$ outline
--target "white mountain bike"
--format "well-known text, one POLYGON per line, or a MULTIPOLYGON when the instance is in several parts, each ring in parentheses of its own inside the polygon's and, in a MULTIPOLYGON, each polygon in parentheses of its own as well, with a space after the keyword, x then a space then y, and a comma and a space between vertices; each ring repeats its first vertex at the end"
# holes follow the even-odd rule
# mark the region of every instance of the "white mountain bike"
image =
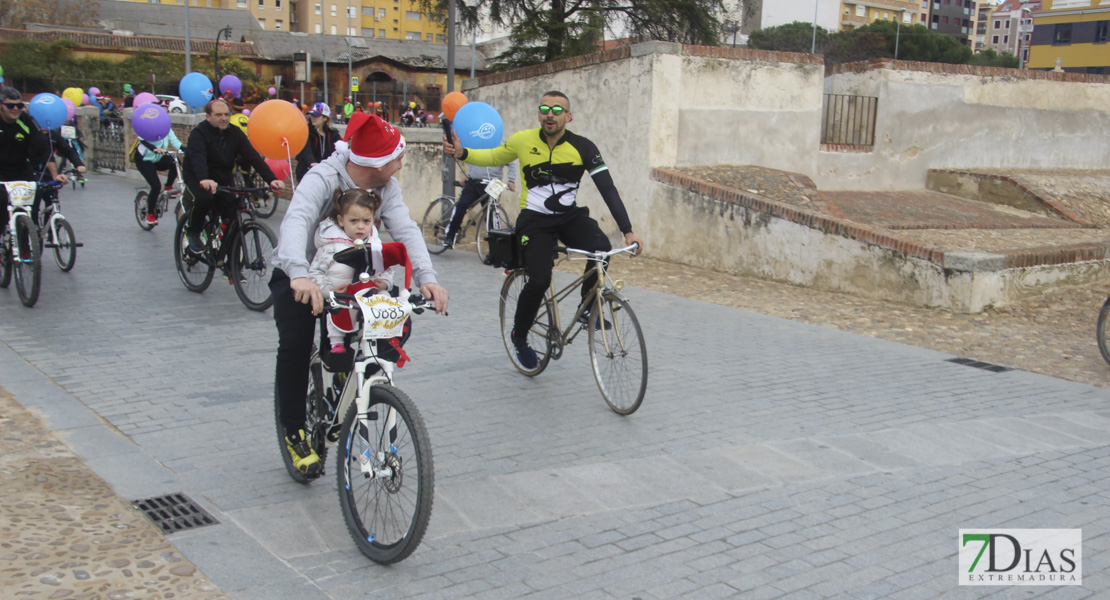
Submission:
MULTIPOLYGON (((407 358, 400 346, 410 317, 434 306, 432 300, 400 288, 395 296, 370 288, 351 294, 331 293, 325 300, 326 313, 336 314, 350 310, 358 330, 354 335, 358 346, 349 365, 329 365, 323 356, 327 351, 323 312, 320 325, 321 342, 311 354, 309 386, 306 401, 305 435, 324 465, 330 447, 337 447, 336 466, 340 504, 349 533, 361 552, 376 563, 389 564, 403 560, 415 550, 426 531, 432 509, 434 490, 434 471, 431 447, 424 421, 414 402, 394 384, 394 370, 407 358)), ((368 250, 362 244, 337 254, 335 260, 355 267, 363 283, 370 281, 368 250)), ((278 442, 288 472, 295 481, 306 483, 311 480, 294 467, 288 452, 279 412, 275 410, 278 442)), ((406 287, 411 275, 411 266, 407 266, 406 287)))

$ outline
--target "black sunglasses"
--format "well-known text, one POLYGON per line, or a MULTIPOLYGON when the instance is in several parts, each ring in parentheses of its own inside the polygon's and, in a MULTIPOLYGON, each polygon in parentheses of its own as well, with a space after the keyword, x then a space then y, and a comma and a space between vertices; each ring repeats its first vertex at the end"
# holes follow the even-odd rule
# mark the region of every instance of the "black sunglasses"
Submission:
POLYGON ((26 106, 23 102, 14 103, 4 102, 3 104, 10 109, 17 110, 21 110, 26 106))
POLYGON ((566 109, 560 106, 539 105, 539 113, 546 116, 549 112, 557 116, 562 114, 566 109))

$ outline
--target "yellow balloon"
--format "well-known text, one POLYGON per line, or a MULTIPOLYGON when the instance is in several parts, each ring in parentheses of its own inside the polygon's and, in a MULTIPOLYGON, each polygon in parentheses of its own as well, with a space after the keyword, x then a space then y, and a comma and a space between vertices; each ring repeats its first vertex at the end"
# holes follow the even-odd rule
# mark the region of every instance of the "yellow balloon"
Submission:
POLYGON ((76 106, 81 106, 83 98, 82 99, 83 91, 81 88, 71 87, 64 90, 61 96, 70 100, 76 106))
POLYGON ((413 100, 409 103, 409 107, 414 109, 416 108, 416 104, 413 100))

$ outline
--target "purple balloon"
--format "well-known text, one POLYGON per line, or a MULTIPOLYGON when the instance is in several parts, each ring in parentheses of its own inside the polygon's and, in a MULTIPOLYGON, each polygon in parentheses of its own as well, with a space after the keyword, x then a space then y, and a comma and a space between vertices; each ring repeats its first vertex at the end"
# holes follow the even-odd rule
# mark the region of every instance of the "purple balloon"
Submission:
POLYGON ((250 109, 243 109, 242 114, 245 116, 249 116, 251 112, 250 109))
POLYGON ((268 91, 269 95, 274 96, 277 92, 276 88, 272 86, 268 88, 268 91))
POLYGON ((100 91, 98 87, 93 86, 88 89, 88 94, 90 98, 95 98, 99 96, 100 95, 100 91))
POLYGON ((155 103, 150 103, 134 109, 131 120, 132 126, 136 134, 145 141, 155 142, 160 140, 168 135, 171 125, 169 116, 163 107, 155 103))
POLYGON ((220 79, 219 92, 221 96, 229 92, 234 96, 239 96, 242 89, 242 82, 237 76, 229 74, 220 79))
POLYGON ((62 98, 63 105, 65 104, 67 112, 67 121, 73 119, 75 115, 75 106, 71 100, 67 98, 62 98))
POLYGON ((133 107, 138 107, 150 103, 158 103, 158 99, 155 95, 148 92, 141 92, 135 96, 133 103, 133 107))

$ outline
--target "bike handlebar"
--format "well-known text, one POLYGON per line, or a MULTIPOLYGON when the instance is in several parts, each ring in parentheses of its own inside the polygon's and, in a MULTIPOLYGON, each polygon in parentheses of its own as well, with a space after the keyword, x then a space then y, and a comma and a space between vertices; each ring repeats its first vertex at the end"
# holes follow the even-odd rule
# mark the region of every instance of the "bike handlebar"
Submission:
POLYGON ((634 243, 626 247, 605 251, 591 251, 560 246, 555 247, 556 253, 566 254, 568 257, 572 254, 581 255, 592 260, 606 260, 618 254, 625 253, 634 253, 639 247, 639 243, 634 243))
MULTIPOLYGON (((358 308, 356 295, 337 292, 329 292, 325 302, 327 312, 334 314, 350 308, 358 308)), ((434 309, 434 301, 430 298, 426 298, 418 292, 411 292, 408 297, 408 301, 412 308, 414 314, 422 314, 424 310, 429 308, 434 309)))

